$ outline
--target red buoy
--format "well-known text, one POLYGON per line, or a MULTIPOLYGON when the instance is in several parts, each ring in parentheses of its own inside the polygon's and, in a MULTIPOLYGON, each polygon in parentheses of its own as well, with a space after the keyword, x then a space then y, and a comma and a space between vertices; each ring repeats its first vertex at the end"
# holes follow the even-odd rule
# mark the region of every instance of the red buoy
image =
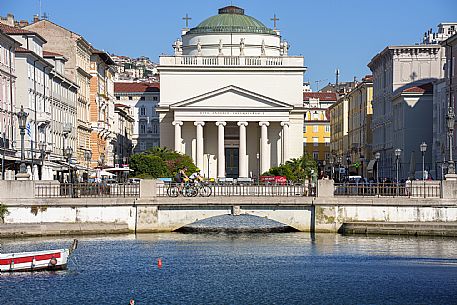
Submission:
POLYGON ((162 262, 161 258, 158 258, 157 262, 158 268, 162 268, 162 262))

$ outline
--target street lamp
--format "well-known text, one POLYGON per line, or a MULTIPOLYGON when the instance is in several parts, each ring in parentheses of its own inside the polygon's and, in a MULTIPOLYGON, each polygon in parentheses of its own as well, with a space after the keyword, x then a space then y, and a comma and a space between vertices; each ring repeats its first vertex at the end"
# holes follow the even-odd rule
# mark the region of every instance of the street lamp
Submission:
POLYGON ((45 157, 46 147, 47 146, 45 142, 41 142, 39 143, 39 147, 41 158, 41 178, 39 179, 43 180, 43 175, 44 161, 45 157))
POLYGON ((447 117, 446 116, 448 130, 449 142, 449 153, 448 170, 448 174, 455 174, 455 168, 453 158, 453 139, 454 129, 455 119, 454 108, 449 106, 448 110, 447 117))
POLYGON ((65 155, 67 159, 68 164, 69 178, 69 183, 71 183, 73 182, 71 170, 71 158, 73 153, 73 149, 69 146, 65 148, 65 155))
POLYGON ((24 150, 25 146, 24 141, 25 131, 28 114, 24 110, 22 104, 20 110, 17 114, 20 132, 21 138, 21 161, 19 175, 18 173, 17 178, 20 180, 27 180, 30 176, 27 172, 26 166, 25 163, 25 152, 24 150))
POLYGON ((346 174, 347 178, 349 176, 349 172, 351 160, 351 156, 349 152, 348 151, 346 155, 346 159, 347 169, 346 174))
POLYGON ((342 156, 338 156, 337 160, 338 162, 338 182, 341 182, 341 167, 343 159, 342 156))
POLYGON ((86 150, 84 153, 84 157, 86 162, 87 162, 87 180, 89 180, 89 162, 91 161, 92 157, 92 152, 90 150, 86 150))
POLYGON ((322 178, 326 177, 326 160, 323 160, 322 162, 323 170, 323 174, 322 178))
POLYGON ((398 186, 399 178, 399 160, 402 150, 398 148, 396 150, 395 148, 396 164, 396 180, 398 186))
POLYGON ((331 167, 330 178, 332 181, 333 179, 334 163, 334 158, 331 154, 329 158, 329 163, 331 167))
POLYGON ((425 176, 425 153, 427 149, 427 145, 424 141, 421 145, 420 143, 420 150, 422 154, 422 177, 425 182, 426 177, 425 176))
POLYGON ((211 158, 210 154, 207 154, 207 168, 208 166, 207 171, 207 178, 209 181, 210 176, 209 178, 210 174, 210 156, 211 158))
POLYGON ((258 153, 256 154, 257 164, 258 170, 257 183, 259 186, 260 182, 260 153, 258 153))
POLYGON ((379 164, 380 156, 380 152, 376 152, 374 156, 376 160, 376 181, 378 185, 379 183, 379 164))

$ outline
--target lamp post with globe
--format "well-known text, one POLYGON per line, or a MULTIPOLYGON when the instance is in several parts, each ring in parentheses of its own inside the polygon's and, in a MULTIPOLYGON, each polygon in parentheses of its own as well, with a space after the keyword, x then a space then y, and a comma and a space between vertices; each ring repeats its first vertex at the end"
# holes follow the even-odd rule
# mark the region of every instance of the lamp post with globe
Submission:
POLYGON ((454 108, 449 106, 448 111, 447 116, 446 116, 448 132, 449 142, 449 152, 448 171, 448 175, 445 176, 451 177, 455 180, 455 165, 453 159, 453 141, 454 129, 455 119, 454 108))
POLYGON ((25 147, 24 140, 26 125, 28 114, 28 113, 24 111, 23 107, 22 105, 20 111, 16 114, 18 119, 19 126, 21 139, 21 160, 19 173, 16 175, 16 179, 19 180, 28 180, 30 176, 27 172, 27 169, 25 163, 25 150, 24 152, 25 147))
POLYGON ((396 181, 397 189, 397 193, 398 195, 399 178, 399 160, 401 153, 402 150, 398 148, 393 152, 395 153, 396 161, 396 181))
POLYGON ((425 153, 427 149, 427 144, 424 142, 420 144, 420 150, 422 154, 422 179, 425 180, 426 180, 425 171, 425 153))

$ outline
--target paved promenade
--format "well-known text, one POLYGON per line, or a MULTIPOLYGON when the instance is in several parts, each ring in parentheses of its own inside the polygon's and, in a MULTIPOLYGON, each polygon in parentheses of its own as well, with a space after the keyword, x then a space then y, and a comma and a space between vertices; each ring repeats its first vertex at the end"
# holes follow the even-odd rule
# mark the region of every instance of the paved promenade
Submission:
POLYGON ((107 234, 116 234, 129 233, 130 231, 126 223, 99 223, 95 222, 89 223, 56 223, 48 222, 46 223, 33 223, 11 224, 0 224, 0 238, 34 237, 41 236, 75 235, 107 234))
POLYGON ((401 235, 424 236, 436 236, 457 237, 457 222, 400 222, 402 223, 394 222, 349 222, 343 224, 340 229, 340 233, 347 234, 368 234, 391 235, 401 235))

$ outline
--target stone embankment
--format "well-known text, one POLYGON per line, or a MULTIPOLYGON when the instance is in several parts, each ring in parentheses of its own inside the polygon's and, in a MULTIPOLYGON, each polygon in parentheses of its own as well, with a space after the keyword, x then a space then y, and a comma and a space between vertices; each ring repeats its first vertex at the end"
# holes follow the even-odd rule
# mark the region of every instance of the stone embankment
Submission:
POLYGON ((129 233, 130 231, 126 223, 99 223, 95 222, 87 223, 57 223, 47 222, 45 223, 33 223, 11 224, 0 224, 0 238, 36 237, 43 236, 74 235, 112 234, 120 234, 129 233))
POLYGON ((156 181, 142 179, 139 194, 132 196, 111 198, 105 197, 64 198, 57 196, 53 198, 39 198, 35 195, 36 185, 34 181, 0 181, 0 203, 7 207, 8 213, 0 216, 5 224, 0 225, 0 237, 59 235, 98 234, 137 232, 142 233, 182 231, 193 232, 209 231, 238 232, 282 232, 292 230, 321 233, 334 233, 338 232, 372 234, 399 234, 457 236, 457 181, 442 184, 441 198, 413 198, 365 196, 333 196, 333 182, 329 180, 319 180, 317 197, 289 196, 219 196, 187 198, 170 198, 159 194, 156 181), (260 222, 262 220, 277 221, 272 227, 260 222), (224 226, 225 222, 230 219, 231 225, 224 226), (248 218, 254 226, 247 225, 248 218))
POLYGON ((349 222, 342 225, 339 232, 343 234, 366 234, 389 235, 400 235, 423 236, 434 236, 457 237, 457 222, 449 223, 441 222, 404 222, 400 223, 392 222, 349 222))

